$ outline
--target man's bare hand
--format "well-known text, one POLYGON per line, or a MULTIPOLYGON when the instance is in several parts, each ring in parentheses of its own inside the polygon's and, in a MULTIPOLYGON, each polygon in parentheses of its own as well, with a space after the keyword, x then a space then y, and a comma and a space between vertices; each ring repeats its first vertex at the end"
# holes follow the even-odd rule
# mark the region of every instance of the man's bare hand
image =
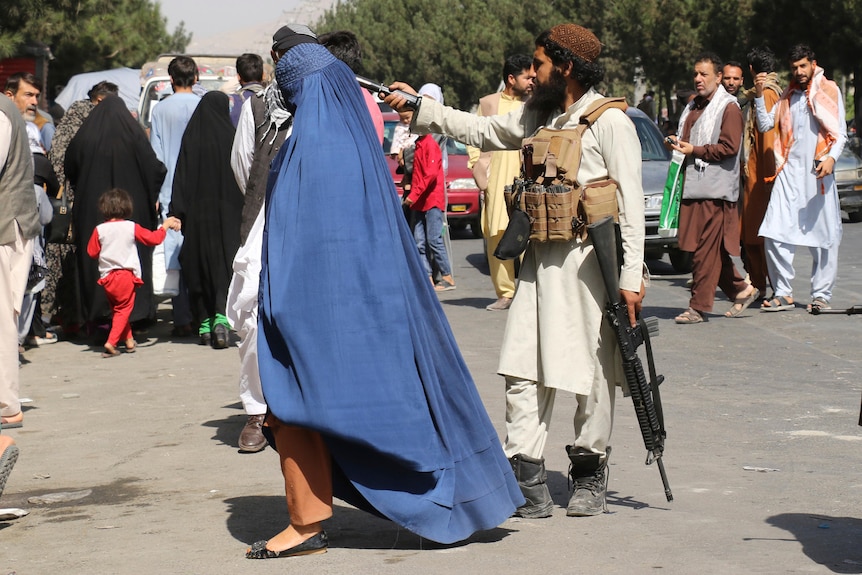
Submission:
POLYGON ((756 97, 762 97, 765 83, 767 78, 767 72, 761 72, 755 75, 754 83, 755 93, 756 97))
POLYGON ((834 158, 830 157, 825 157, 817 166, 815 170, 816 176, 817 179, 821 179, 831 174, 832 174, 835 162, 834 158))
POLYGON ((640 293, 621 289, 620 292, 621 297, 626 305, 631 327, 635 327, 637 323, 637 317, 640 313, 642 308, 642 304, 645 294, 645 287, 642 282, 640 293))
POLYGON ((691 143, 682 141, 676 138, 676 143, 671 145, 672 149, 682 152, 684 155, 688 156, 692 154, 694 147, 691 143))
POLYGON ((406 106, 407 100, 395 91, 400 91, 408 93, 408 94, 417 95, 417 93, 412 87, 405 83, 401 82, 395 82, 388 87, 393 91, 389 95, 379 94, 382 98, 384 102, 397 112, 402 113, 412 113, 412 110, 406 106))

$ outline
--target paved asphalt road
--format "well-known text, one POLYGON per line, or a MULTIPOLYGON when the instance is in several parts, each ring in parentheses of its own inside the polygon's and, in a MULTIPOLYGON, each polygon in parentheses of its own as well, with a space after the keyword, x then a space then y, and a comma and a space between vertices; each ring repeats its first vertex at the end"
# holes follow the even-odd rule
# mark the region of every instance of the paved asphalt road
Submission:
MULTIPOLYGON (((671 320, 687 303, 685 280, 666 261, 649 263, 654 274, 645 313, 660 318, 661 336, 654 341, 659 371, 667 377, 662 389, 668 432, 665 460, 675 500, 666 502, 656 466, 644 466, 645 453, 629 398, 619 396, 610 472, 609 514, 592 518, 568 518, 565 443, 570 440, 573 397, 559 396, 546 455, 551 492, 558 506, 551 519, 509 521, 457 545, 439 546, 339 502, 326 526, 333 544, 327 555, 254 562, 244 559, 246 545, 283 529, 287 519, 276 455, 270 450, 256 454, 239 454, 235 444, 244 419, 237 397, 238 351, 204 349, 191 340, 171 340, 165 320, 152 329, 136 354, 105 360, 84 342, 68 341, 28 351, 22 373, 22 395, 30 397, 24 429, 6 431, 17 440, 22 453, 0 500, 0 508, 19 507, 31 512, 21 519, 0 522, 0 575, 82 574, 467 573, 495 574, 586 573, 618 574, 862 573, 862 429, 859 425, 862 316, 810 316, 803 309, 769 314, 754 309, 733 320, 716 315, 702 325, 676 326, 671 320), (50 504, 29 504, 29 498, 52 493, 86 491, 82 499, 50 504)), ((494 423, 502 434, 504 417, 503 382, 494 372, 507 312, 484 311, 493 296, 479 241, 464 236, 453 240, 457 290, 440 295, 443 306, 494 423)), ((862 304, 862 224, 846 224, 834 306, 862 304)), ((797 298, 806 303, 810 257, 805 251, 797 255, 797 298)), ((729 303, 719 298, 715 309, 722 313, 729 303)))

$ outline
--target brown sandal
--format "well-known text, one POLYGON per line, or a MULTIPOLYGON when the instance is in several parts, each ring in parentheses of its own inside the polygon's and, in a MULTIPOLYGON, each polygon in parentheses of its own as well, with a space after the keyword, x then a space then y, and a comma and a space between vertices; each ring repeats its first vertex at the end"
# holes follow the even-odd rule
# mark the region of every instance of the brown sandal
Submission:
POLYGON ((725 313, 725 317, 737 317, 749 307, 756 299, 760 297, 760 292, 758 288, 753 288, 748 297, 737 297, 729 310, 725 313))
POLYGON ((674 321, 678 324, 692 324, 701 323, 707 320, 705 318, 701 313, 696 310, 692 308, 689 308, 676 317, 674 321))

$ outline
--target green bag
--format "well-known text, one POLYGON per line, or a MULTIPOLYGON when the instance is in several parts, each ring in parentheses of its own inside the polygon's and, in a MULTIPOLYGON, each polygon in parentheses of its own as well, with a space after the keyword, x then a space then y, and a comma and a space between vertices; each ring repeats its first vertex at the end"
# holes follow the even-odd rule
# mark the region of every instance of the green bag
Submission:
POLYGON ((684 179, 684 167, 685 155, 675 150, 672 155, 672 159, 669 168, 663 194, 658 233, 662 237, 671 238, 678 236, 679 216, 679 211, 683 189, 684 179))

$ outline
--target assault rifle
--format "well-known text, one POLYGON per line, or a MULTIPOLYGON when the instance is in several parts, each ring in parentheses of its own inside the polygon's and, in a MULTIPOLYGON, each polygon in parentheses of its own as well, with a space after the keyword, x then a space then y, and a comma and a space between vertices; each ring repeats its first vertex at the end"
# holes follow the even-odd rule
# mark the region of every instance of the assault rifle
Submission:
POLYGON ((660 473, 667 501, 672 501, 673 497, 667 478, 662 459, 666 435, 659 390, 659 385, 665 378, 656 374, 650 339, 650 327, 657 333, 657 318, 639 319, 636 327, 631 327, 627 307, 620 294, 619 279, 618 248, 615 225, 612 217, 608 217, 586 227, 592 241, 609 300, 605 312, 605 317, 616 335, 620 350, 627 384, 631 395, 643 439, 647 452, 646 465, 656 462, 660 473), (644 342, 651 381, 647 381, 641 360, 636 349, 644 342))
POLYGON ((406 107, 417 111, 421 100, 421 96, 415 95, 399 90, 392 90, 387 86, 356 74, 356 79, 360 86, 368 90, 374 94, 382 93, 388 95, 395 92, 406 100, 406 107))
POLYGON ((851 307, 846 309, 825 309, 814 306, 812 306, 811 313, 812 315, 831 314, 845 314, 847 315, 862 314, 862 305, 855 305, 851 307))

